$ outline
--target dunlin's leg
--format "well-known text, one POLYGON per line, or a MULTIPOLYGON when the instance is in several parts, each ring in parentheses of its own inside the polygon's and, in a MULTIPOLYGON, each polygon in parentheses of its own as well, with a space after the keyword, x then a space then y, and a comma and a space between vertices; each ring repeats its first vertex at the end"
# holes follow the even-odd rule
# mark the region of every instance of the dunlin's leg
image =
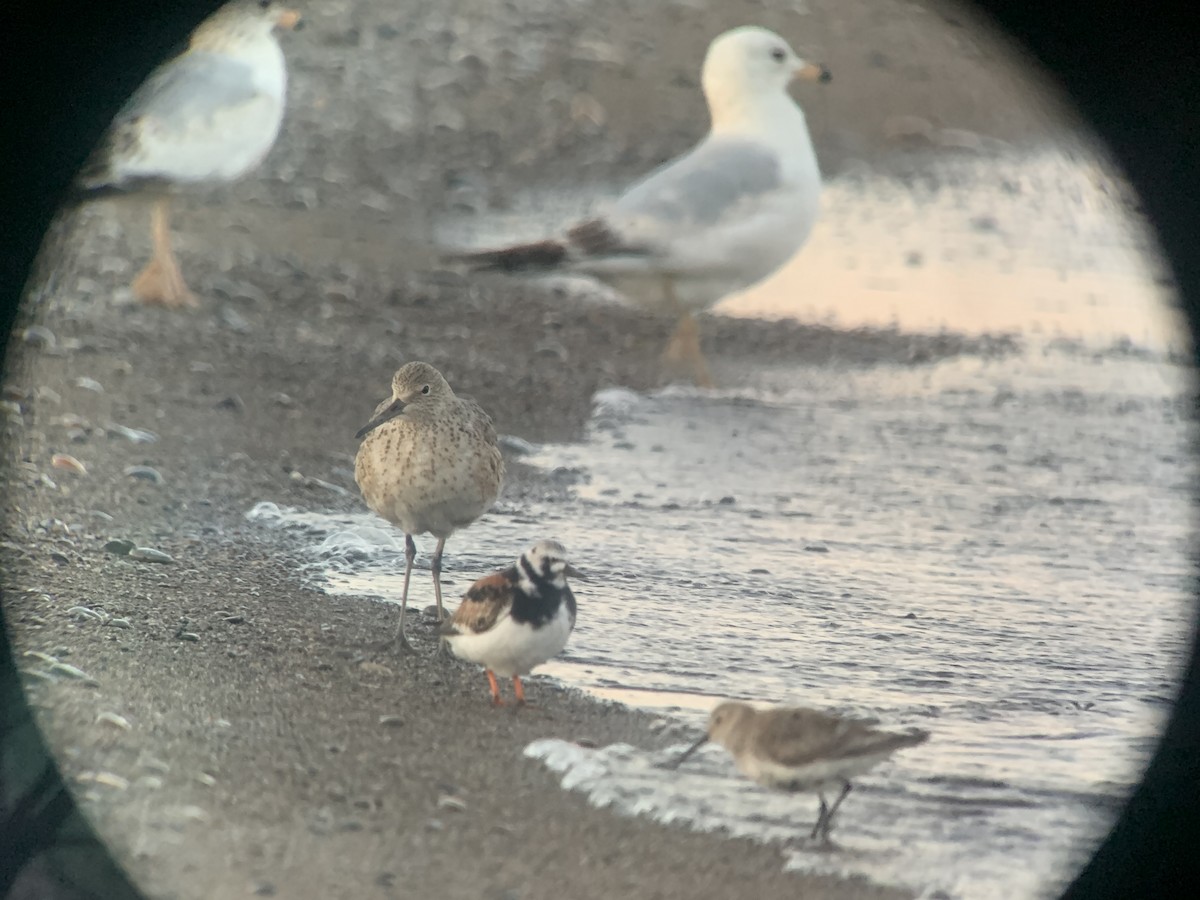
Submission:
POLYGON ((502 706, 506 705, 500 694, 499 685, 493 672, 489 668, 486 673, 489 682, 491 693, 491 701, 494 706, 502 706))
POLYGON ((198 302, 187 286, 171 246, 169 214, 169 199, 163 198, 156 202, 152 214, 153 257, 133 282, 131 288, 135 296, 144 303, 176 308, 197 306, 198 302))
POLYGON ((821 800, 821 816, 817 818, 816 828, 812 829, 812 839, 820 835, 826 846, 830 846, 829 833, 833 828, 833 814, 837 811, 842 801, 846 799, 846 794, 850 793, 850 781, 841 781, 841 792, 831 806, 827 806, 822 795, 821 800))
POLYGON ((821 832, 825 824, 829 811, 828 805, 824 797, 823 793, 818 792, 820 804, 818 817, 816 822, 810 835, 810 839, 816 839, 821 832))
POLYGON ((844 800, 851 790, 851 785, 849 781, 844 781, 842 789, 837 798, 829 809, 826 815, 825 833, 827 838, 832 825, 832 818, 844 800))
POLYGON ((700 347, 698 326, 693 316, 680 305, 676 296, 672 282, 667 278, 663 283, 668 303, 679 315, 678 323, 663 353, 663 362, 671 367, 686 365, 690 368, 694 383, 699 386, 709 388, 714 387, 714 383, 710 375, 700 347))
POLYGON ((405 628, 406 607, 411 575, 416 553, 416 547, 411 535, 405 534, 405 551, 406 565, 402 591, 402 599, 400 619, 397 630, 392 642, 400 645, 401 649, 410 650, 414 649, 407 638, 405 628))
POLYGON ((512 678, 515 697, 518 704, 523 706, 526 705, 526 699, 524 693, 523 686, 521 681, 519 675, 514 675, 512 678))
MULTIPOLYGON (((446 538, 439 538, 432 560, 431 566, 439 624, 447 618, 443 607, 440 582, 441 564, 446 538)), ((439 640, 435 655, 445 659, 449 658, 450 654, 447 643, 443 640, 439 640)))

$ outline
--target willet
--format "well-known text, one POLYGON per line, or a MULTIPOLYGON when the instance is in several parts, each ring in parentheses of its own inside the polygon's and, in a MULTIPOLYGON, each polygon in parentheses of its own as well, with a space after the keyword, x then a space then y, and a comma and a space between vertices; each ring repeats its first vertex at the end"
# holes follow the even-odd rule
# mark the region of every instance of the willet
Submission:
POLYGON ((440 580, 442 555, 448 536, 472 523, 486 511, 499 495, 504 466, 491 418, 472 400, 458 397, 439 371, 425 362, 410 362, 399 369, 392 379, 392 396, 380 403, 370 421, 356 433, 362 440, 355 460, 355 479, 369 508, 405 532, 406 565, 402 593, 401 616, 395 639, 408 648, 404 619, 411 573, 416 551, 413 535, 429 532, 438 540, 431 566, 439 619, 444 619, 440 580))

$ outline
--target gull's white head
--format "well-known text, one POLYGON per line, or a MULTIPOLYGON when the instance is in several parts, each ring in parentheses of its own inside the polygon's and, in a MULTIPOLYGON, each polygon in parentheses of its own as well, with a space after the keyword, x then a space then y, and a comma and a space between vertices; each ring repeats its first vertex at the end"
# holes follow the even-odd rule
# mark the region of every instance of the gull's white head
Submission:
POLYGON ((275 0, 234 0, 219 9, 197 27, 192 36, 190 43, 193 48, 220 50, 225 44, 269 38, 276 28, 291 30, 301 27, 303 20, 298 12, 275 0))
POLYGON ((723 33, 713 40, 709 47, 702 70, 702 85, 715 125, 728 116, 743 117, 753 108, 786 99, 790 103, 787 93, 788 85, 796 78, 826 82, 831 79, 827 67, 803 61, 782 37, 764 28, 753 26, 742 26, 723 33))

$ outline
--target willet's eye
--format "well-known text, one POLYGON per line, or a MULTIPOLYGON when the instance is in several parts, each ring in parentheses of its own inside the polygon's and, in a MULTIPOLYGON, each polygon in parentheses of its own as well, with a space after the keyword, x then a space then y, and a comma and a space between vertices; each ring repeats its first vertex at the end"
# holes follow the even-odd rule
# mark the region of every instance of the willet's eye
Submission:
POLYGON ((421 393, 425 395, 428 395, 430 391, 430 385, 426 385, 421 388, 421 393))

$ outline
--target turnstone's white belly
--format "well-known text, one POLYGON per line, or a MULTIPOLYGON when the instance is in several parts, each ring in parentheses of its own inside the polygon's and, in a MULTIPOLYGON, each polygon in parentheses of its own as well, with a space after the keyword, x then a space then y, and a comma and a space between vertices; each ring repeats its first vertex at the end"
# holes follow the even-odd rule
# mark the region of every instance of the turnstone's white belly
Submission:
POLYGON ((469 633, 447 637, 454 653, 462 659, 482 665, 502 677, 526 674, 535 667, 554 657, 565 648, 572 629, 571 617, 565 603, 561 603, 553 617, 539 627, 526 623, 515 622, 510 616, 506 616, 493 627, 481 633, 469 633))

